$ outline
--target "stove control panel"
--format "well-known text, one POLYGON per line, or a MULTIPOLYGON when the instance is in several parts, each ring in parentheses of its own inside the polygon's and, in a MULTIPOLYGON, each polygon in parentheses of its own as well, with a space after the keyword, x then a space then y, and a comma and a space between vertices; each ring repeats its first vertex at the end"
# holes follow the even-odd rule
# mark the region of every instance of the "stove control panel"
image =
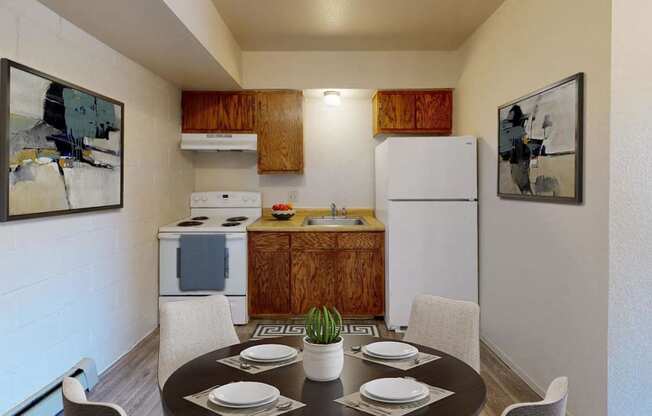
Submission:
POLYGON ((191 208, 242 208, 253 207, 257 208, 262 206, 261 194, 257 192, 248 192, 216 191, 214 192, 200 192, 192 193, 190 204, 191 208))

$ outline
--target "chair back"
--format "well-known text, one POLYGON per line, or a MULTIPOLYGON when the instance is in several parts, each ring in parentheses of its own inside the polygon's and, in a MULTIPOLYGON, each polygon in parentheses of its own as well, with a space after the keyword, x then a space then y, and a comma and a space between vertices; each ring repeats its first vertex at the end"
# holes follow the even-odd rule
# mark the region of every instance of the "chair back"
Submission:
POLYGON ((62 385, 64 412, 64 416, 127 416, 124 410, 120 407, 111 403, 89 402, 86 397, 84 389, 80 382, 76 378, 64 377, 62 385))
POLYGON ((418 295, 413 302, 407 331, 404 340, 427 346, 449 354, 463 361, 479 372, 480 370, 479 337, 479 320, 480 312, 479 307, 476 303, 449 299, 441 297, 428 295, 418 295))
POLYGON ((195 299, 162 303, 160 309, 160 339, 158 369, 158 376, 159 386, 161 390, 169 377, 179 367, 197 357, 217 349, 239 343, 232 321, 229 300, 223 295, 214 295, 195 299))
POLYGON ((539 402, 529 403, 521 403, 512 405, 505 409, 501 416, 565 416, 567 403, 568 391, 568 379, 565 377, 559 377, 552 382, 548 388, 545 399, 539 402))

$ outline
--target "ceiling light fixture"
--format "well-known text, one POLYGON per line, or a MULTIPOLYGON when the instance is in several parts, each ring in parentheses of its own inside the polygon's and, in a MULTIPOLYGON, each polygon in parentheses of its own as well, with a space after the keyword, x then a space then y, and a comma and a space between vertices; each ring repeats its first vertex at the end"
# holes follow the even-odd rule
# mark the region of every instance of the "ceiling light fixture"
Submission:
POLYGON ((341 103, 341 99, 339 91, 329 90, 323 93, 325 103, 330 106, 339 106, 341 103))

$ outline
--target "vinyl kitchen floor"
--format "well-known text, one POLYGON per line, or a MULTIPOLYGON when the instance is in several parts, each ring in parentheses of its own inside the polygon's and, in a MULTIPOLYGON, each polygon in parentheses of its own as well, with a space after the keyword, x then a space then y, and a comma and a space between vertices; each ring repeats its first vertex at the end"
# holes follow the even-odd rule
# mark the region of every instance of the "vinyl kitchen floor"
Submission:
MULTIPOLYGON (((89 400, 111 402, 122 406, 128 415, 141 416, 162 416, 163 413, 157 383, 157 360, 159 335, 158 330, 148 336, 130 352, 117 362, 100 377, 100 381, 89 395, 89 400)), ((542 399, 520 379, 520 378, 483 344, 481 344, 481 374, 486 384, 488 393, 487 402, 481 416, 500 416, 505 407, 516 402, 536 401, 542 399)), ((242 341, 249 340, 258 323, 285 323, 287 320, 252 320, 248 325, 236 327, 238 335, 242 341)), ((382 321, 361 321, 361 323, 378 323, 381 337, 401 339, 402 335, 386 331, 382 321)))

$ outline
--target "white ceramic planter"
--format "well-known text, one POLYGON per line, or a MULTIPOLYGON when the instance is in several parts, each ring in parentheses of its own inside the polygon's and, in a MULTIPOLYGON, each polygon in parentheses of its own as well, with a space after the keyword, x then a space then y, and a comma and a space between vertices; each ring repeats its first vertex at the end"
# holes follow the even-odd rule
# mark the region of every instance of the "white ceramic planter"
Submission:
POLYGON ((309 380, 324 382, 338 379, 342 373, 344 357, 343 346, 343 340, 341 336, 339 342, 331 344, 311 344, 305 336, 303 342, 304 346, 303 357, 303 365, 306 376, 309 380))

